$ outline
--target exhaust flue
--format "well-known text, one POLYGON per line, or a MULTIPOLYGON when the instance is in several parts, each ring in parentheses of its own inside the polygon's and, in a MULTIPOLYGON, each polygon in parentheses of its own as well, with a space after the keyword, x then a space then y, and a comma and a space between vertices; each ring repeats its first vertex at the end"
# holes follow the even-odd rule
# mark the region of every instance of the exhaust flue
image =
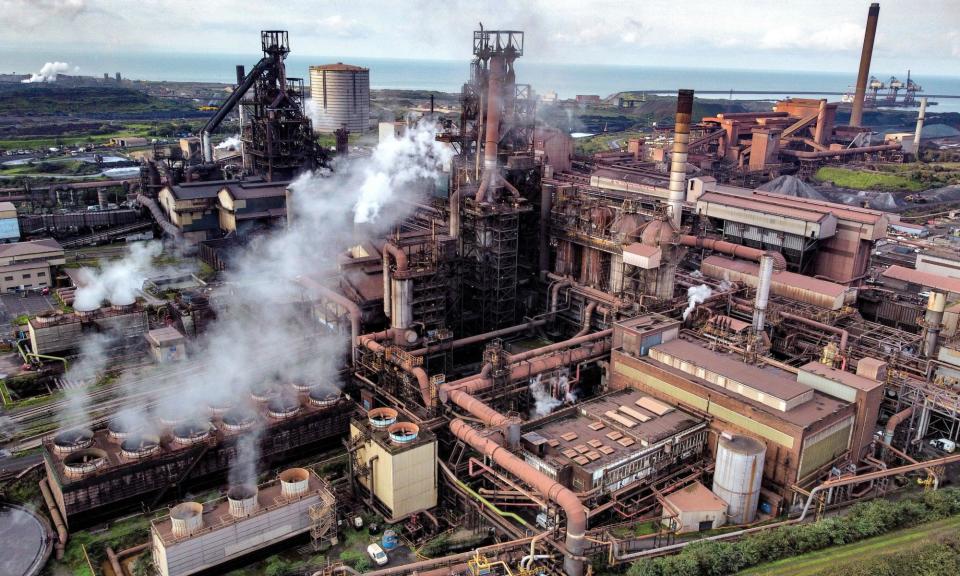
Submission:
POLYGON ((850 127, 859 127, 862 122, 862 116, 874 43, 880 7, 878 3, 872 3, 869 8, 867 21, 854 99, 849 123, 850 127))
POLYGON ((925 114, 927 103, 927 98, 923 97, 920 101, 920 105, 914 138, 913 152, 915 160, 919 161, 920 155, 920 146, 923 126, 925 121, 925 114))
POLYGON ((686 191, 686 167, 688 152, 690 125, 694 95, 694 91, 689 89, 681 89, 678 93, 674 140, 671 157, 671 162, 668 203, 671 221, 676 229, 679 229, 681 223, 682 209, 686 191))

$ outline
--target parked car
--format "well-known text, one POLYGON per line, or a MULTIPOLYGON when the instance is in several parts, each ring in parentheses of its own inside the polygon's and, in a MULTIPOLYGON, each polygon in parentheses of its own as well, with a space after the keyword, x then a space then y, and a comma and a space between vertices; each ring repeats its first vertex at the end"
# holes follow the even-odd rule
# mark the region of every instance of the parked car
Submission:
POLYGON ((946 438, 941 438, 929 441, 930 446, 947 453, 953 453, 956 449, 956 442, 953 441, 946 438))
POLYGON ((377 566, 382 566, 387 564, 389 559, 387 555, 381 547, 381 546, 376 543, 372 543, 367 548, 367 553, 377 566))

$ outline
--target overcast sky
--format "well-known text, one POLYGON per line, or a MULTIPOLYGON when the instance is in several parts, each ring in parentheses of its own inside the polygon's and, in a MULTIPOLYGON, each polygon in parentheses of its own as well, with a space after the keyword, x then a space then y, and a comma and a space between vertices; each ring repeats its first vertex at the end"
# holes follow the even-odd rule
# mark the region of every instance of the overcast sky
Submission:
MULTIPOLYGON (((869 1, 851 0, 519 0, 511 1, 401 0, 0 0, 0 43, 7 51, 23 49, 64 50, 64 60, 69 60, 71 49, 135 52, 148 51, 247 54, 260 29, 277 28, 290 30, 293 49, 299 54, 349 58, 353 56, 463 60, 470 55, 471 32, 481 21, 487 29, 518 29, 526 31, 526 61, 660 66, 816 70, 849 72, 856 69, 869 1)), ((881 9, 873 70, 895 71, 912 68, 915 74, 960 76, 960 0, 884 0, 881 9)))

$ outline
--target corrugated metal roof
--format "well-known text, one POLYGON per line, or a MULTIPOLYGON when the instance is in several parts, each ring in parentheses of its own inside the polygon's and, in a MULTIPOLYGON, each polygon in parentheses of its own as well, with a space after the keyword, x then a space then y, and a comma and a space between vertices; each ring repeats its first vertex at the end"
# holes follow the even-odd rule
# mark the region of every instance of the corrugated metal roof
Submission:
POLYGON ((882 274, 883 277, 945 291, 960 294, 960 279, 947 277, 907 268, 897 265, 891 265, 882 274))
POLYGON ((754 196, 766 199, 771 202, 775 202, 779 204, 792 206, 803 209, 831 213, 839 219, 869 224, 876 224, 887 215, 883 211, 854 207, 841 204, 818 200, 790 196, 769 192, 754 190, 754 196))
POLYGON ((0 244, 0 257, 4 257, 21 256, 48 252, 52 250, 63 250, 62 246, 54 239, 49 238, 5 244, 0 244))
MULTIPOLYGON (((773 281, 791 285, 801 289, 835 298, 842 296, 849 288, 839 284, 785 271, 774 274, 773 281)), ((703 263, 738 272, 758 276, 759 265, 753 262, 713 255, 704 259, 703 263)))
POLYGON ((654 346, 652 349, 661 351, 675 358, 679 358, 692 364, 753 388, 778 399, 789 400, 809 392, 809 387, 796 381, 792 374, 770 366, 762 368, 745 363, 733 357, 719 353, 685 340, 677 339, 654 346))
POLYGON ((699 197, 698 203, 702 202, 730 206, 750 211, 763 213, 815 223, 820 223, 828 218, 828 212, 795 208, 783 205, 779 203, 759 198, 714 192, 706 192, 699 197))
POLYGON ((819 362, 810 362, 799 369, 840 383, 850 387, 865 391, 869 391, 884 385, 881 382, 852 373, 827 366, 819 362))

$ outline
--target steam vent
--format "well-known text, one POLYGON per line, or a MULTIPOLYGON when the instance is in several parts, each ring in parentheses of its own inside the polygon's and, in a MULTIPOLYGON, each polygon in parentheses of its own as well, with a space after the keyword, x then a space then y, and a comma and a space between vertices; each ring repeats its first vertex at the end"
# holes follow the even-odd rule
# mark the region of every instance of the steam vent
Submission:
MULTIPOLYGON (((458 29, 466 12, 453 4, 432 11, 410 3, 291 3, 328 38, 388 48, 399 57, 420 48, 425 58, 457 58, 458 65, 370 59, 371 68, 340 62, 304 67, 312 37, 272 29, 241 43, 235 66, 186 83, 70 72, 78 62, 52 63, 30 76, 0 75, 0 287, 13 317, 9 357, 20 374, 7 380, 0 397, 11 409, 0 421, 1 447, 16 455, 42 444, 42 479, 36 457, 0 457, 0 477, 40 483, 35 502, 50 528, 0 506, 0 576, 8 560, 41 557, 33 572, 82 572, 77 544, 92 540, 84 531, 149 520, 149 542, 125 542, 146 553, 160 576, 222 574, 257 564, 277 567, 296 558, 326 559, 316 576, 336 573, 586 576, 630 572, 633 564, 670 574, 692 557, 688 545, 722 527, 731 542, 768 531, 836 527, 855 505, 927 509, 953 492, 960 467, 960 62, 943 42, 906 42, 957 27, 954 3, 929 1, 922 17, 904 18, 910 3, 699 3, 696 17, 645 3, 584 1, 576 15, 602 13, 605 25, 571 17, 570 3, 542 3, 579 41, 547 44, 512 27, 458 29), (830 30, 850 21, 864 34, 859 61, 841 74, 761 70, 771 48, 757 36, 790 37, 791 29, 830 30), (674 38, 697 38, 675 51, 651 83, 637 70, 571 63, 592 55, 628 55, 620 29, 635 16, 662 53, 674 38), (109 147, 85 142, 101 124, 138 132, 117 94, 137 93, 153 117, 204 117, 194 135, 113 138, 109 147), (36 135, 62 132, 64 120, 45 103, 70 111, 70 138, 33 151, 36 135), (397 24, 411 19, 431 22, 430 47, 397 24), (694 54, 711 71, 669 68, 694 54), (914 72, 886 69, 893 50, 914 72), (17 114, 10 116, 5 94, 17 88, 17 114), (557 74, 544 74, 540 62, 554 58, 557 74)), ((240 39, 264 10, 194 11, 195 47, 211 47, 227 28, 240 39)), ((6 30, 13 62, 32 60, 63 15, 49 11, 50 26, 6 30)), ((816 68, 836 34, 776 48, 780 65, 816 68)), ((127 2, 126 11, 150 10, 151 30, 124 30, 148 45, 187 28, 151 3, 127 2)), ((835 572, 886 572, 896 552, 836 563, 835 572)), ((112 562, 99 537, 91 563, 112 562)), ((777 571, 745 557, 741 572, 777 571)), ((88 27, 105 16, 87 10, 77 20, 88 27)), ((8 21, 29 9, 14 1, 8 21)))

